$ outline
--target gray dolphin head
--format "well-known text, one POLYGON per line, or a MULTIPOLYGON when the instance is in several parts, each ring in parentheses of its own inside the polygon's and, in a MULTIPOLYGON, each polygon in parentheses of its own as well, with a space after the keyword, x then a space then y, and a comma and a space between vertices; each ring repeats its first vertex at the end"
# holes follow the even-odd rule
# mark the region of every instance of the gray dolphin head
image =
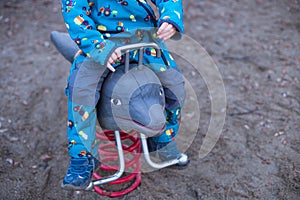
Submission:
POLYGON ((141 66, 131 65, 129 71, 125 73, 124 66, 119 66, 114 73, 110 73, 106 78, 101 89, 101 97, 97 107, 98 119, 102 128, 112 130, 134 130, 141 132, 150 137, 160 134, 165 129, 165 119, 164 110, 165 106, 164 93, 161 83, 153 71, 148 68, 149 67, 141 66))

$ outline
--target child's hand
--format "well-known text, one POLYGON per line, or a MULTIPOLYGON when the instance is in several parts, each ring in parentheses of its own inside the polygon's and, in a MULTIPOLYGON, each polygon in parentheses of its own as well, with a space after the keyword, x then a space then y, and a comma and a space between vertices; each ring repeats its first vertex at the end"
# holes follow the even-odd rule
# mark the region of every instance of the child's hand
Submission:
POLYGON ((163 40, 165 41, 166 40, 170 38, 176 33, 176 29, 173 25, 166 22, 164 22, 160 27, 157 32, 158 37, 163 40))
POLYGON ((118 47, 117 50, 116 48, 114 52, 113 52, 108 60, 106 67, 113 72, 115 71, 115 70, 112 65, 113 64, 115 64, 115 62, 117 59, 121 59, 121 52, 118 47))

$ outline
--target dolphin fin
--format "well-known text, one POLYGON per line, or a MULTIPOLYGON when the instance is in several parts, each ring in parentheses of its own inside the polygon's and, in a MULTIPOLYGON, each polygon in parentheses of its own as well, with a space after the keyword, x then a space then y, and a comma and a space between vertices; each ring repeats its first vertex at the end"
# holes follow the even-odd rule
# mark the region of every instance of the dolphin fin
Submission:
POLYGON ((52 31, 50 35, 50 38, 52 42, 56 48, 64 57, 66 59, 70 62, 73 63, 74 57, 76 53, 80 50, 76 43, 73 41, 69 35, 69 34, 61 32, 56 31, 52 31))

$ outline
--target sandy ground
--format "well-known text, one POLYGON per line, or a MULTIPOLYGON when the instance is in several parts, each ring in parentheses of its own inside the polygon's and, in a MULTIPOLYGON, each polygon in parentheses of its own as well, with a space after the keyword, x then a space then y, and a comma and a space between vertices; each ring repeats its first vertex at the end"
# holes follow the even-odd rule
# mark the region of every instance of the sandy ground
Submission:
MULTIPOLYGON (((300 59, 300 0, 273 0, 269 1, 255 0, 249 1, 243 0, 184 1, 186 34, 203 46, 213 58, 219 69, 225 85, 227 100, 226 120, 222 134, 213 150, 205 158, 199 159, 199 151, 208 127, 211 114, 209 93, 204 81, 199 74, 192 73, 185 61, 178 61, 185 76, 190 82, 197 96, 201 115, 199 122, 192 119, 184 121, 184 127, 191 127, 197 122, 198 130, 193 133, 185 133, 197 135, 185 152, 190 156, 191 162, 188 168, 183 170, 166 169, 142 174, 142 183, 138 189, 119 199, 298 199, 300 194, 300 150, 299 119, 300 109, 299 105, 300 59)), ((0 79, 0 181, 0 199, 108 199, 93 192, 73 192, 61 190, 59 182, 63 178, 68 163, 66 145, 66 98, 64 93, 69 63, 62 58, 54 48, 49 39, 50 32, 54 30, 65 31, 60 12, 60 1, 34 0, 21 1, 0 1, 0 46, 1 50, 0 79)), ((188 108, 183 117, 188 118, 192 115, 188 108)))

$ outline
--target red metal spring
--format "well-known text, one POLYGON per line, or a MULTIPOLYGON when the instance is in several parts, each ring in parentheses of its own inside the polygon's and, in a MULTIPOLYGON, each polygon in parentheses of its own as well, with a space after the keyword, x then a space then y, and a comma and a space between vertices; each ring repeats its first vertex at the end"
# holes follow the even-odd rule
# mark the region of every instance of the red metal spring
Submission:
MULTIPOLYGON (((108 191, 107 189, 103 189, 99 186, 94 186, 94 190, 98 193, 103 196, 113 197, 117 197, 122 196, 132 191, 138 187, 141 181, 141 162, 140 158, 141 154, 141 144, 138 132, 134 131, 127 133, 123 131, 120 131, 120 135, 122 142, 122 146, 124 154, 130 154, 131 159, 127 158, 130 156, 125 156, 125 172, 131 171, 127 175, 120 178, 107 184, 114 185, 120 185, 120 191, 108 191), (129 140, 130 145, 128 144, 124 144, 125 140, 129 140), (121 187, 125 185, 126 186, 125 190, 121 187), (127 186, 130 182, 132 182, 130 186, 127 186)), ((111 166, 105 163, 112 161, 118 161, 118 154, 117 154, 115 142, 111 143, 100 145, 98 150, 101 157, 101 163, 100 170, 109 171, 114 171, 118 170, 118 165, 111 166)), ((105 130, 97 133, 97 138, 103 141, 115 141, 114 136, 114 131, 105 130)), ((99 179, 103 177, 96 172, 93 174, 95 179, 99 179)))

